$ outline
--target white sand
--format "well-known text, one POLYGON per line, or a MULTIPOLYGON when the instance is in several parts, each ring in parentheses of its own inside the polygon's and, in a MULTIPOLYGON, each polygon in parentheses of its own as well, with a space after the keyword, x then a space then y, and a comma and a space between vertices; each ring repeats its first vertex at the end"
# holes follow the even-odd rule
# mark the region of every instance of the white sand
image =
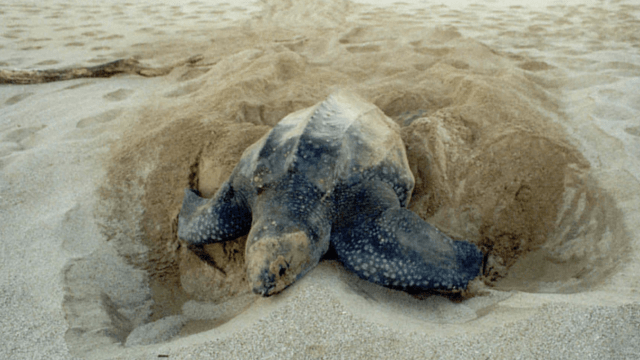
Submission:
MULTIPOLYGON (((340 28, 344 34, 357 24, 369 30, 379 23, 454 27, 466 38, 484 43, 505 59, 517 55, 530 62, 521 69, 513 67, 501 75, 523 72, 528 79, 549 86, 548 95, 557 97, 559 108, 546 115, 564 128, 570 140, 591 164, 591 174, 613 203, 605 209, 618 221, 618 228, 607 227, 600 242, 583 236, 584 250, 579 254, 574 243, 568 245, 577 257, 611 253, 608 244, 625 244, 624 257, 606 259, 608 274, 570 293, 557 291, 576 279, 539 285, 536 291, 483 289, 480 295, 457 304, 437 295, 422 300, 360 281, 333 262, 325 262, 281 295, 254 301, 248 309, 216 328, 152 345, 125 347, 121 344, 134 326, 141 343, 149 336, 162 340, 178 332, 182 319, 146 331, 151 302, 147 273, 128 265, 116 252, 145 252, 134 245, 126 251, 109 242, 99 227, 99 190, 111 165, 110 152, 122 144, 144 113, 167 106, 188 108, 205 85, 199 79, 180 81, 175 74, 157 78, 127 76, 104 79, 88 79, 37 85, 0 85, 0 289, 0 357, 8 359, 130 358, 155 359, 162 353, 172 359, 203 358, 234 359, 304 358, 561 359, 640 359, 640 7, 632 2, 574 2, 569 6, 514 6, 493 2, 458 2, 449 8, 418 2, 375 10, 334 1, 322 6, 300 1, 290 9, 285 1, 269 1, 263 14, 259 6, 197 2, 175 5, 174 1, 142 3, 69 1, 40 4, 11 1, 0 4, 0 68, 37 69, 92 65, 134 55, 149 66, 163 65, 204 52, 206 62, 223 64, 222 72, 233 70, 234 60, 207 57, 210 47, 220 46, 218 35, 228 26, 237 34, 249 33, 257 17, 295 28, 304 36, 316 25, 340 28), (117 327, 115 313, 129 325, 117 327)), ((191 301, 181 309, 189 320, 218 319, 221 312, 238 312, 233 306, 223 307, 191 301)), ((318 65, 340 54, 338 40, 316 52, 318 65)), ((384 39, 363 45, 363 52, 385 43, 384 39)), ((129 213, 135 215, 139 205, 133 198, 129 213)), ((394 59, 385 58, 391 75, 394 59)), ((526 263, 513 271, 527 271, 526 263)), ((287 44, 296 48, 296 37, 287 44)))

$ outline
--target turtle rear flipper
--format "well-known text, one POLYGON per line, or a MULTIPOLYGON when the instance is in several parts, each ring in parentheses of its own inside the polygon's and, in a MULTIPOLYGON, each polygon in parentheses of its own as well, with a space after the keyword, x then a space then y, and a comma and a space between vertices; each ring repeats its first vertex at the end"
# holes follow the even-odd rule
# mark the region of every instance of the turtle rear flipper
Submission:
POLYGON ((179 215, 178 230, 178 237, 193 245, 202 245, 210 243, 231 240, 247 234, 250 230, 252 217, 249 208, 228 182, 225 182, 212 199, 201 198, 195 190, 186 189, 181 210, 179 215))

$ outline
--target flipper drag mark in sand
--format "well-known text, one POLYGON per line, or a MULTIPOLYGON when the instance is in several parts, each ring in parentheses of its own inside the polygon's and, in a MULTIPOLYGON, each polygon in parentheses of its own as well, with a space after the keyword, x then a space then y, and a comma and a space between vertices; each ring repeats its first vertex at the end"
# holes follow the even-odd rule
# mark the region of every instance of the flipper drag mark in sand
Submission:
POLYGON ((178 236, 193 246, 230 240, 249 233, 246 250, 247 273, 253 292, 265 296, 278 293, 312 269, 332 244, 345 267, 362 278, 384 286, 403 289, 436 290, 464 289, 479 273, 483 255, 475 245, 464 241, 454 241, 407 209, 414 183, 397 126, 374 105, 346 92, 337 92, 319 104, 288 115, 260 140, 247 149, 230 177, 212 199, 202 199, 196 191, 187 188, 179 217, 178 236))

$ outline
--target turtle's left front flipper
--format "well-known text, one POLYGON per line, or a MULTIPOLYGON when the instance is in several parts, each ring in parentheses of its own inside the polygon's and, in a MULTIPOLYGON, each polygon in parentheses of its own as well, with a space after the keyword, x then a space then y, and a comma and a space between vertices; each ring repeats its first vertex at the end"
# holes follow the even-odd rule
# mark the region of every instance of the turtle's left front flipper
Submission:
POLYGON ((331 240, 339 258, 346 268, 366 280, 388 287, 446 290, 465 289, 469 281, 478 276, 482 264, 483 254, 474 244, 464 241, 454 241, 423 220, 416 214, 405 208, 400 207, 391 188, 379 182, 375 184, 363 185, 363 189, 358 192, 357 215, 333 231, 331 240))
POLYGON ((210 243, 232 240, 247 234, 250 230, 252 218, 250 209, 243 199, 231 185, 227 180, 211 200, 200 197, 196 191, 186 188, 181 210, 179 215, 178 232, 178 237, 186 241, 191 245, 202 245, 210 243))

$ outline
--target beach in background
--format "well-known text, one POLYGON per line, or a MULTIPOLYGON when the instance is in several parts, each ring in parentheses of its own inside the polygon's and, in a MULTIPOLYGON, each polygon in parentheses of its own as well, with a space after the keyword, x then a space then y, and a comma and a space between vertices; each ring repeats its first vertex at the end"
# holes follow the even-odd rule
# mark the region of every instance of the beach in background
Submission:
POLYGON ((459 1, 448 3, 413 1, 265 0, 260 2, 172 1, 114 1, 6 1, 0 5, 0 77, 13 71, 86 68, 126 58, 147 70, 133 74, 26 85, 0 83, 0 357, 11 359, 194 359, 205 358, 228 359, 636 359, 640 349, 640 6, 632 1, 544 1, 531 4, 520 1, 459 1), (463 295, 407 294, 362 281, 330 257, 279 295, 263 299, 250 293, 243 269, 245 238, 204 248, 212 263, 204 262, 175 237, 184 187, 196 188, 209 198, 228 177, 244 151, 287 114, 315 104, 336 90, 352 91, 376 105, 399 125, 416 185, 409 208, 453 238, 473 241, 486 255, 482 274, 463 295))

